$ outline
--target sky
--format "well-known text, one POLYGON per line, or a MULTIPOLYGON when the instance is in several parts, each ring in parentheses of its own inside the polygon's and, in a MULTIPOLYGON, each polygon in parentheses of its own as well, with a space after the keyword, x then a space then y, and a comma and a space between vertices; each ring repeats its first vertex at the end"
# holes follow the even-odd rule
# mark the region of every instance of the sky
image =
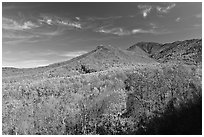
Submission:
POLYGON ((29 2, 25 3, 3 2, 2 5, 2 67, 9 67, 26 68, 42 66, 54 63, 68 60, 75 57, 86 53, 94 49, 100 45, 109 45, 123 49, 125 49, 140 41, 165 43, 189 39, 202 38, 202 2, 187 2, 177 3, 179 2, 169 3, 165 2, 155 3, 144 2, 146 3, 130 2, 126 3, 112 2, 113 3, 105 2, 101 3, 97 2, 84 2, 71 3, 67 2, 39 3, 33 3, 29 2))

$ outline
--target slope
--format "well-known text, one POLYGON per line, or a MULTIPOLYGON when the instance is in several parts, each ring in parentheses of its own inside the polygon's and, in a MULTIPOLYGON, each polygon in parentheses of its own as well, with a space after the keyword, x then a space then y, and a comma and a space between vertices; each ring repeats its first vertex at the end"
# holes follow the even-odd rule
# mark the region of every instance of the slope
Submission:
POLYGON ((171 43, 162 44, 151 42, 140 42, 134 45, 127 49, 127 50, 136 52, 141 51, 137 49, 139 48, 142 49, 144 51, 148 54, 148 56, 162 63, 169 62, 181 62, 190 65, 197 65, 201 63, 202 61, 202 39, 192 39, 190 40, 178 41, 171 43))
POLYGON ((148 57, 146 53, 144 51, 140 50, 139 52, 135 52, 124 50, 110 46, 99 46, 93 50, 87 53, 67 61, 56 63, 43 67, 36 68, 22 69, 17 69, 3 68, 3 76, 4 78, 8 77, 13 79, 15 83, 14 79, 18 79, 19 78, 23 80, 28 79, 34 79, 36 80, 44 78, 61 77, 67 77, 71 76, 76 75, 101 71, 112 68, 113 67, 122 67, 136 64, 141 63, 157 63, 156 61, 148 57))
POLYGON ((202 61, 202 39, 190 39, 192 40, 179 41, 171 43, 164 44, 160 50, 151 56, 153 58, 159 61, 160 62, 166 62, 175 61, 180 62, 191 65, 197 65, 201 63, 202 61))
POLYGON ((139 53, 141 50, 141 49, 147 53, 149 54, 153 54, 159 50, 162 46, 162 44, 153 42, 139 42, 134 45, 128 48, 127 50, 132 51, 139 53))
POLYGON ((110 46, 98 46, 97 48, 88 53, 72 59, 68 61, 56 64, 53 64, 49 66, 51 67, 55 67, 46 74, 50 77, 63 76, 67 76, 81 74, 88 73, 105 70, 114 67, 119 67, 131 65, 138 63, 157 63, 157 62, 147 56, 145 52, 141 50, 139 54, 135 52, 124 50, 110 46))

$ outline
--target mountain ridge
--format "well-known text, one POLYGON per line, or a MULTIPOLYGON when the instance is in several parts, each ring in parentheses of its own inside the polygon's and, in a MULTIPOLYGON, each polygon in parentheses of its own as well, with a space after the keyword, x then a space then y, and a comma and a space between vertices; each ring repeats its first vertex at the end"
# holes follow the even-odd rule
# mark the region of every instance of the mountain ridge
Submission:
POLYGON ((202 39, 191 39, 189 40, 177 41, 170 43, 166 43, 162 44, 153 42, 139 42, 135 44, 129 48, 127 50, 135 52, 138 46, 140 48, 148 54, 148 56, 152 58, 161 63, 176 61, 176 62, 180 62, 191 65, 196 65, 201 63, 202 61, 202 39))
POLYGON ((64 72, 68 75, 67 76, 93 72, 105 70, 112 67, 119 67, 137 64, 138 63, 154 63, 177 62, 181 62, 190 65, 197 65, 201 64, 202 60, 202 39, 189 39, 191 40, 177 41, 170 43, 164 43, 164 44, 153 42, 139 42, 130 47, 126 50, 121 49, 117 47, 102 45, 97 46, 97 47, 89 52, 66 61, 51 64, 47 66, 40 67, 34 68, 22 68, 6 67, 2 67, 3 76, 14 76, 19 74, 34 75, 38 71, 38 75, 42 75, 46 77, 61 76, 65 75, 64 72))

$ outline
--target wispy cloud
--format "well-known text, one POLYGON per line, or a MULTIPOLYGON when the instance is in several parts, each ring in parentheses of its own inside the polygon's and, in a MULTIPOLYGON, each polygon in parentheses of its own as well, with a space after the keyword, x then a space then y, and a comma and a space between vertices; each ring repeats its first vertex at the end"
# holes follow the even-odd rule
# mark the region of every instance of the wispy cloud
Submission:
POLYGON ((195 17, 198 18, 202 18, 202 13, 198 13, 200 14, 196 14, 195 17))
POLYGON ((76 17, 75 16, 76 20, 80 20, 80 17, 76 17))
POLYGON ((92 21, 101 20, 110 20, 119 19, 123 17, 124 16, 108 16, 106 17, 89 17, 86 19, 92 21))
POLYGON ((142 14, 144 18, 146 18, 148 14, 149 14, 152 9, 152 6, 148 5, 138 5, 139 10, 140 9, 142 14))
POLYGON ((5 44, 16 45, 17 43, 28 42, 32 42, 34 40, 41 39, 40 35, 34 34, 32 32, 28 32, 24 30, 7 29, 3 28, 2 31, 2 43, 5 44))
POLYGON ((153 29, 159 28, 157 24, 151 22, 150 24, 149 22, 150 27, 153 29))
POLYGON ((166 29, 149 29, 145 30, 141 29, 134 29, 132 30, 133 34, 141 33, 146 34, 158 35, 162 35, 171 33, 173 32, 166 29))
POLYGON ((54 25, 61 25, 69 27, 74 28, 82 29, 82 27, 79 21, 81 19, 78 17, 76 17, 76 20, 79 20, 77 21, 73 21, 67 18, 66 19, 64 18, 59 17, 55 16, 41 15, 41 19, 38 19, 39 23, 41 24, 45 23, 43 24, 54 25))
POLYGON ((54 25, 61 25, 75 28, 82 29, 82 27, 80 23, 78 22, 73 22, 66 20, 56 20, 56 24, 54 25))
POLYGON ((133 29, 132 32, 132 34, 145 33, 153 33, 153 30, 149 30, 137 29, 133 29))
POLYGON ((59 54, 55 51, 48 49, 48 50, 36 53, 38 56, 50 56, 57 55, 59 54))
POLYGON ((159 13, 166 13, 170 12, 170 10, 174 8, 176 5, 177 4, 173 3, 168 6, 166 7, 157 6, 156 8, 159 13))
POLYGON ((176 19, 175 21, 177 22, 180 22, 181 18, 179 17, 177 18, 176 19))
POLYGON ((121 28, 115 28, 107 29, 101 28, 95 31, 98 32, 107 34, 111 34, 121 36, 131 35, 138 34, 146 34, 144 33, 149 34, 165 34, 170 32, 168 31, 161 30, 157 30, 155 29, 159 27, 155 27, 157 26, 154 24, 155 26, 153 26, 153 28, 145 30, 140 28, 129 30, 128 30, 121 28))
MULTIPOLYGON (((44 26, 40 23, 34 23, 30 21, 26 21, 21 24, 14 20, 9 18, 3 17, 2 20, 2 33, 3 43, 12 45, 14 44, 26 42, 27 43, 32 43, 49 40, 51 38, 54 36, 57 36, 63 34, 64 31, 67 30, 75 28, 81 28, 80 24, 75 23, 71 22, 66 22, 62 20, 57 20, 56 25, 52 27, 44 26)), ((47 17, 47 23, 52 24, 52 23, 47 17)), ((38 18, 35 19, 38 20, 38 18)))
POLYGON ((91 16, 83 18, 80 21, 82 25, 83 29, 88 30, 96 31, 94 30, 98 29, 98 27, 103 26, 108 27, 115 26, 113 25, 117 24, 118 19, 120 19, 124 17, 125 16, 108 16, 100 17, 91 16))
MULTIPOLYGON (((174 8, 176 5, 175 3, 171 3, 171 4, 165 7, 163 7, 156 5, 158 6, 154 5, 138 5, 138 7, 140 10, 144 18, 145 18, 149 15, 147 14, 150 14, 152 10, 156 10, 158 12, 163 14, 166 13, 170 12, 170 10, 174 8)), ((130 16, 133 17, 135 16, 130 16)))
POLYGON ((131 32, 118 27, 119 28, 104 29, 106 28, 100 28, 97 30, 95 31, 97 32, 109 34, 119 35, 118 36, 130 35, 131 32))
POLYGON ((25 39, 36 38, 39 36, 37 35, 33 35, 29 33, 23 32, 11 31, 3 30, 2 33, 3 34, 2 37, 4 39, 14 39, 12 40, 19 39, 25 39))
POLYGON ((35 28, 39 27, 38 25, 33 23, 34 22, 28 21, 27 21, 22 24, 19 23, 12 19, 8 18, 2 17, 2 27, 3 29, 12 30, 26 30, 35 28))
POLYGON ((40 36, 44 36, 48 38, 52 38, 54 36, 58 36, 63 34, 65 30, 66 32, 67 28, 63 26, 55 26, 57 27, 49 28, 42 28, 42 30, 37 30, 32 32, 32 33, 40 36))
POLYGON ((48 31, 44 29, 39 25, 41 24, 33 23, 34 22, 27 20, 29 21, 25 21, 22 23, 20 23, 14 20, 9 18, 3 17, 2 20, 2 40, 4 44, 8 44, 13 45, 18 43, 22 43, 24 42, 29 43, 38 42, 42 40, 45 40, 50 39, 50 36, 54 36, 59 34, 60 33, 58 27, 56 30, 52 31, 48 30, 48 31))
POLYGON ((198 28, 198 27, 202 27, 202 24, 193 24, 193 27, 198 28))
POLYGON ((88 52, 86 51, 71 51, 64 53, 59 56, 63 56, 73 58, 84 54, 88 52))

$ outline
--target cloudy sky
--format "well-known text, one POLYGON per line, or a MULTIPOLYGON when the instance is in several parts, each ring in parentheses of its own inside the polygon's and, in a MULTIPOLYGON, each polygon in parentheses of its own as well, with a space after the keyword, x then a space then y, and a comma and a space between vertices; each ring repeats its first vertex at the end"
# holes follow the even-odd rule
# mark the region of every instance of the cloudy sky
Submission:
POLYGON ((67 60, 93 50, 97 45, 110 45, 124 49, 126 49, 137 42, 146 41, 158 42, 163 43, 202 37, 202 3, 128 3, 6 3, 5 1, 2 5, 2 56, 3 66, 21 67, 34 67, 46 65, 53 63, 67 60))

